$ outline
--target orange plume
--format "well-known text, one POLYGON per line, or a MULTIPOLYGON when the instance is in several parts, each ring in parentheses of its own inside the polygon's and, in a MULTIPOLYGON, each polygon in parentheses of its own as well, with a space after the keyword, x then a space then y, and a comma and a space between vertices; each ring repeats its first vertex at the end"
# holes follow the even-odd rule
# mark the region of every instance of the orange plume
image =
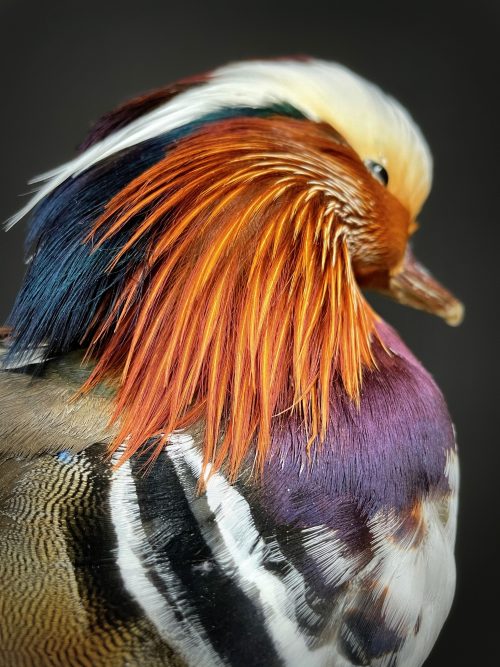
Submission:
POLYGON ((329 396, 333 374, 339 374, 348 395, 359 401, 363 368, 374 367, 371 349, 376 317, 359 290, 354 273, 366 274, 394 264, 402 254, 407 235, 408 214, 367 171, 355 152, 328 125, 276 117, 235 119, 213 122, 181 141, 159 162, 133 181, 111 200, 92 232, 92 242, 98 246, 137 218, 133 233, 111 262, 110 268, 140 240, 147 241, 147 257, 106 320, 100 324, 88 351, 98 360, 86 389, 106 378, 116 378, 119 387, 114 418, 121 417, 121 428, 113 448, 127 440, 126 458, 154 436, 156 452, 166 443, 169 433, 205 418, 204 461, 217 468, 226 463, 233 479, 255 441, 255 465, 260 468, 269 449, 271 422, 293 409, 301 415, 309 435, 308 446, 325 436, 329 415, 329 396))

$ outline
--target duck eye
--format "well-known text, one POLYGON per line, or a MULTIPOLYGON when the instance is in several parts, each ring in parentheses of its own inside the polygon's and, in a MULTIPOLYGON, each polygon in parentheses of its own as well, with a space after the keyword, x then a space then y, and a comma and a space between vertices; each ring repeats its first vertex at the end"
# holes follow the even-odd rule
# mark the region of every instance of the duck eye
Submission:
POLYGON ((389 176, 385 168, 380 164, 374 161, 370 160, 365 160, 365 165, 375 178, 385 186, 387 186, 389 181, 389 176))

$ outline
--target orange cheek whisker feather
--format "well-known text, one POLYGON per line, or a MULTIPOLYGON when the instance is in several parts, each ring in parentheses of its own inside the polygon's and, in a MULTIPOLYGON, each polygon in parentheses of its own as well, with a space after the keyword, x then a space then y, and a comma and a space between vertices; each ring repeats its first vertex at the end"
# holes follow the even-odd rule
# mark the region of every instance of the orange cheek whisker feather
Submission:
MULTIPOLYGON (((354 203, 375 198, 366 196, 366 176, 357 173, 362 167, 354 152, 317 123, 274 118, 271 126, 264 119, 248 118, 222 121, 181 141, 159 162, 139 176, 112 199, 92 230, 91 240, 96 250, 130 221, 137 219, 136 229, 109 264, 109 271, 142 238, 147 238, 147 256, 139 272, 132 277, 111 312, 92 337, 88 353, 98 360, 84 391, 106 378, 120 377, 114 420, 122 416, 114 450, 126 441, 125 458, 156 436, 153 455, 165 445, 168 434, 205 415, 204 460, 216 469, 225 464, 234 478, 256 436, 255 467, 260 470, 270 443, 271 421, 291 409, 298 410, 309 434, 308 448, 325 436, 329 415, 329 390, 333 369, 338 369, 348 396, 359 401, 363 369, 374 365, 371 349, 376 317, 364 299, 355 281, 348 244, 348 222, 335 214, 336 207, 355 211, 354 203)), ((357 212, 369 221, 370 211, 357 212)))
POLYGON ((126 655, 136 664, 324 666, 331 663, 422 667, 450 608, 455 584, 454 559, 458 469, 454 431, 442 393, 394 331, 371 310, 360 289, 369 288, 458 324, 463 306, 418 263, 407 243, 432 181, 432 157, 419 130, 399 103, 342 66, 309 58, 234 63, 128 103, 100 120, 78 156, 40 178, 39 189, 9 224, 33 212, 27 242, 30 266, 10 319, 13 331, 0 347, 1 478, 12 490, 0 503, 13 520, 0 527, 0 556, 7 565, 7 608, 0 597, 9 656, 17 664, 46 659, 46 631, 25 633, 18 620, 42 608, 42 622, 62 609, 67 627, 58 646, 51 641, 55 664, 94 664, 97 652, 103 664, 122 664, 126 655), (53 549, 79 557, 53 572, 53 549), (66 582, 68 578, 68 604, 60 606, 66 582), (85 619, 106 619, 89 629, 85 619))

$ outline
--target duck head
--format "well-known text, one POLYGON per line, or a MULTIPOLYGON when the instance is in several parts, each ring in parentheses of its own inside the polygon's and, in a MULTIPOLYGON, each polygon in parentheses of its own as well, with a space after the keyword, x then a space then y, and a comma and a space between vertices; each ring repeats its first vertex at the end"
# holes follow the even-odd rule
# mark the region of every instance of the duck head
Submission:
POLYGON ((461 304, 416 261, 408 245, 432 181, 432 161, 425 139, 407 112, 390 96, 340 65, 312 59, 240 62, 127 104, 108 116, 75 159, 47 175, 44 185, 16 219, 41 202, 35 213, 32 241, 37 249, 14 315, 14 328, 23 346, 45 340, 49 349, 83 343, 97 364, 85 390, 106 379, 114 381, 117 393, 115 416, 122 424, 114 446, 127 442, 126 457, 148 442, 152 451, 160 451, 172 431, 203 419, 205 463, 217 467, 226 462, 235 476, 255 441, 255 459, 261 467, 269 448, 271 422, 299 410, 310 434, 308 446, 326 434, 331 391, 344 391, 347 400, 360 401, 364 373, 376 369, 372 346, 382 344, 376 325, 378 317, 364 299, 362 288, 379 290, 401 303, 429 311, 456 325, 464 313, 461 304))

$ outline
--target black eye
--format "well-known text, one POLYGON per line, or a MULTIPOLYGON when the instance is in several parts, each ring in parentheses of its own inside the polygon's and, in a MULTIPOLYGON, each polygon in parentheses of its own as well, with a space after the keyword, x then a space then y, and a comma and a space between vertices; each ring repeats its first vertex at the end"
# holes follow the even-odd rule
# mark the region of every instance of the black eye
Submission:
POLYGON ((370 160, 365 160, 365 165, 371 172, 375 178, 385 186, 387 186, 389 181, 389 176, 385 168, 380 164, 374 161, 370 160))

